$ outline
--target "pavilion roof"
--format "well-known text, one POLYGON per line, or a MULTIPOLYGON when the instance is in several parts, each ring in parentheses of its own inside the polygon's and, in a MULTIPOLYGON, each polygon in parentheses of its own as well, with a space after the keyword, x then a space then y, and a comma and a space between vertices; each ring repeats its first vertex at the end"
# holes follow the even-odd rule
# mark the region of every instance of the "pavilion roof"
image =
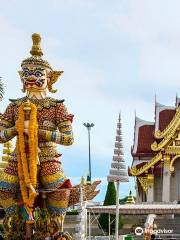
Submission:
MULTIPOLYGON (((119 211, 121 214, 130 215, 136 214, 137 215, 158 214, 156 215, 171 214, 175 214, 180 213, 180 204, 163 204, 165 203, 159 204, 161 203, 153 204, 148 204, 145 203, 141 204, 127 204, 119 205, 119 211)), ((112 205, 110 206, 88 206, 87 209, 88 212, 99 213, 108 213, 115 214, 116 210, 116 205, 112 205)))

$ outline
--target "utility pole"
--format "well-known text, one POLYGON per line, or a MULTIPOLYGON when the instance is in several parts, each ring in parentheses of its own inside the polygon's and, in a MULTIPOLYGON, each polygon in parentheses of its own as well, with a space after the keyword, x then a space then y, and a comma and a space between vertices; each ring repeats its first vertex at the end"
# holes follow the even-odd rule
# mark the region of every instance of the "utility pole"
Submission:
POLYGON ((89 150, 89 172, 87 178, 87 182, 91 183, 91 175, 92 177, 91 172, 91 143, 90 132, 92 127, 94 127, 94 124, 93 123, 89 124, 91 123, 84 123, 83 125, 87 128, 88 132, 88 136, 89 150))

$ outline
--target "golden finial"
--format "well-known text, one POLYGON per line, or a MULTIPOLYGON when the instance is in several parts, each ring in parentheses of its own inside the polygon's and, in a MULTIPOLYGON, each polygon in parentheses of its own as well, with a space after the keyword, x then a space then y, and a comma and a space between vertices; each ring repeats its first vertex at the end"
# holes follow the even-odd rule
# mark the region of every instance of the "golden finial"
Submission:
POLYGON ((133 196, 132 195, 132 191, 130 190, 128 198, 127 196, 126 204, 134 204, 135 202, 135 200, 133 196))
POLYGON ((82 175, 81 180, 81 185, 86 185, 86 181, 84 177, 82 175))
POLYGON ((32 36, 33 45, 31 51, 30 50, 31 55, 36 57, 40 57, 44 54, 43 53, 40 46, 41 38, 42 37, 38 34, 36 33, 35 32, 32 36))

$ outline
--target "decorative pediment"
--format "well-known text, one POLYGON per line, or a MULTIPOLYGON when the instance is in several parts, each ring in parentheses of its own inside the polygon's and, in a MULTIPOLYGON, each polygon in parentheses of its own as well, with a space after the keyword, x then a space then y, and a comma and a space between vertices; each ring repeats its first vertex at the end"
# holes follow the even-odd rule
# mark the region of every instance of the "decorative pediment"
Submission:
POLYGON ((175 133, 176 137, 173 137, 171 141, 171 144, 167 145, 169 146, 166 146, 165 150, 166 154, 173 155, 171 156, 180 154, 180 133, 179 131, 175 133))
POLYGON ((177 109, 176 107, 176 112, 172 120, 163 131, 159 131, 161 130, 156 131, 154 135, 156 139, 160 139, 168 137, 168 136, 173 134, 177 129, 180 125, 180 107, 178 107, 177 109))
MULTIPOLYGON (((130 172, 131 176, 144 177, 149 173, 153 172, 154 166, 156 170, 159 171, 158 167, 160 162, 168 168, 173 168, 173 164, 172 160, 179 156, 180 156, 180 105, 178 104, 175 108, 171 109, 163 106, 163 111, 161 105, 161 111, 156 111, 155 126, 154 131, 151 127, 151 132, 148 132, 148 128, 144 128, 144 133, 135 137, 138 142, 135 146, 139 144, 139 139, 141 140, 142 150, 138 152, 138 150, 134 151, 133 154, 137 153, 140 155, 134 156, 141 160, 141 156, 145 159, 150 159, 148 158, 154 156, 152 159, 145 163, 131 167, 130 172), (144 147, 148 141, 150 149, 144 147), (153 137, 149 140, 149 136, 153 137), (148 151, 144 150, 148 149, 148 151)), ((142 126, 141 129, 138 130, 142 130, 142 126)), ((146 126, 149 127, 150 125, 146 126)), ((157 105, 156 108, 157 110, 157 105)))
MULTIPOLYGON (((170 155, 172 159, 176 158, 176 156, 180 156, 180 132, 179 128, 178 128, 171 137, 171 139, 170 137, 165 145, 164 143, 167 139, 165 138, 161 141, 159 145, 155 142, 154 144, 155 147, 155 143, 157 144, 156 147, 160 148, 157 150, 159 151, 155 157, 150 161, 143 165, 142 167, 138 168, 135 166, 130 169, 130 173, 134 176, 139 176, 144 173, 146 172, 160 161, 163 161, 164 163, 170 160, 170 155), (159 147, 162 146, 163 144, 163 147, 159 147)), ((173 168, 170 170, 173 171, 173 168)))
POLYGON ((156 139, 161 140, 160 142, 155 141, 151 146, 151 149, 154 151, 164 151, 164 149, 168 146, 166 145, 170 145, 173 139, 177 139, 176 142, 176 146, 178 143, 180 147, 180 139, 179 135, 180 125, 180 107, 178 107, 176 111, 176 113, 173 119, 172 120, 165 129, 161 132, 159 130, 155 132, 154 136, 155 136, 156 139))

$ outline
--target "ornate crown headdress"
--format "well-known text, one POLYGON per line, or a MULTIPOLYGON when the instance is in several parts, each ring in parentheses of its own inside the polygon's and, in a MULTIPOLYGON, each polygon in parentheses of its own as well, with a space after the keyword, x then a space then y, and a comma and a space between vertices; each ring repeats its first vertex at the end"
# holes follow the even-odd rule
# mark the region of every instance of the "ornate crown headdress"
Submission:
MULTIPOLYGON (((33 65, 37 65, 42 66, 48 69, 49 69, 50 73, 50 80, 48 83, 48 88, 50 92, 54 93, 58 90, 54 90, 52 87, 52 86, 58 79, 63 72, 64 71, 54 71, 50 65, 46 60, 42 59, 43 53, 40 44, 41 40, 41 36, 39 34, 35 33, 32 36, 33 45, 30 51, 30 52, 32 56, 27 58, 26 59, 22 61, 21 66, 22 68, 26 66, 31 64, 33 65)), ((22 80, 22 77, 23 71, 19 71, 20 76, 22 80)))

